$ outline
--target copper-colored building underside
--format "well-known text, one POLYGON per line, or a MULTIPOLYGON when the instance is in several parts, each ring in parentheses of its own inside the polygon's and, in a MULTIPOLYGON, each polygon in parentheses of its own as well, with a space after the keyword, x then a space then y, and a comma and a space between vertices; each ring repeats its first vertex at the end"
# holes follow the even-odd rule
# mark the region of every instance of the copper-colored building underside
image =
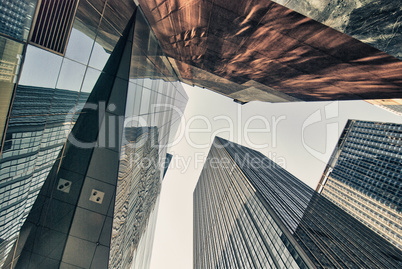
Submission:
POLYGON ((311 19, 271 1, 263 0, 230 1, 226 0, 160 0, 156 1, 139 0, 140 5, 165 51, 183 82, 204 87, 245 102, 255 100, 275 102, 300 101, 375 99, 402 98, 402 61, 311 19))

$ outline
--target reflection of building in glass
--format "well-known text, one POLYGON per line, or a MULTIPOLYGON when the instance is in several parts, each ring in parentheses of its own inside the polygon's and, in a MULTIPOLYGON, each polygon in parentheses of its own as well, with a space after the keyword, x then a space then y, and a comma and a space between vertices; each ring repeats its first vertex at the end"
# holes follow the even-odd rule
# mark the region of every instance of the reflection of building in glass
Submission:
POLYGON ((161 183, 168 143, 173 137, 188 98, 143 16, 132 0, 99 2, 79 1, 68 44, 63 55, 56 54, 25 43, 17 43, 21 48, 23 67, 19 75, 19 84, 14 88, 14 79, 10 86, 10 93, 4 115, 6 130, 2 144, 0 160, 2 181, 0 183, 1 199, 1 243, 2 253, 0 268, 17 267, 47 268, 68 266, 84 268, 114 268, 120 265, 142 268, 149 266, 161 183), (10 114, 7 109, 14 94, 10 114), (22 45, 28 46, 22 54, 22 45))
MULTIPOLYGON (((0 213, 0 237, 2 241, 0 245, 0 254, 8 253, 17 237, 20 229, 26 218, 42 186, 64 143, 72 124, 65 120, 72 117, 67 113, 76 106, 77 93, 73 91, 26 86, 20 85, 17 89, 17 93, 13 103, 13 108, 9 122, 0 162, 0 202, 1 206, 0 213), (56 99, 53 104, 57 103, 58 115, 49 115, 50 105, 52 97, 56 99)), ((88 97, 88 93, 82 93, 82 97, 88 97)))
POLYGON ((165 52, 169 56, 182 81, 210 89, 241 102, 246 102, 255 100, 273 102, 337 100, 402 98, 400 74, 402 69, 402 62, 386 53, 393 51, 392 55, 401 57, 400 50, 401 37, 400 30, 402 12, 399 4, 392 0, 382 1, 376 4, 363 4, 367 8, 364 12, 361 1, 291 1, 244 1, 231 5, 224 0, 207 1, 169 0, 154 1, 138 0, 165 52), (355 7, 356 10, 346 33, 352 33, 355 38, 331 28, 339 29, 337 22, 344 22, 342 15, 336 21, 324 18, 346 13, 355 7), (384 51, 373 48, 371 44, 384 51), (305 14, 305 10, 314 12, 305 14), (348 2, 353 2, 353 8, 348 2), (383 42, 378 47, 378 41, 383 42), (301 8, 296 9, 297 3, 301 8))
MULTIPOLYGON (((160 192, 161 186, 160 171, 158 149, 158 129, 155 127, 134 127, 125 129, 125 137, 128 143, 122 146, 120 159, 118 180, 116 192, 116 197, 111 246, 109 268, 128 268, 134 259, 136 268, 145 268, 149 267, 146 254, 137 251, 131 251, 138 249, 140 241, 147 229, 151 229, 149 221, 150 216, 157 206, 156 202, 160 192)), ((151 244, 148 248, 152 248, 152 240, 147 244, 151 244)))
POLYGON ((0 19, 0 32, 6 35, 19 40, 26 40, 28 36, 30 28, 32 22, 33 14, 35 11, 37 0, 1 0, 0 19))
POLYGON ((11 84, 15 81, 18 67, 19 63, 19 59, 21 55, 21 47, 15 42, 2 38, 0 43, 1 45, 0 49, 1 53, 0 68, 0 80, 2 83, 7 82, 11 84))
POLYGON ((0 131, 1 189, 4 232, 0 242, 3 252, 0 267, 6 268, 10 264, 45 268, 62 266, 93 268, 131 264, 139 268, 148 267, 158 204, 158 196, 168 145, 174 138, 187 100, 178 80, 212 89, 243 102, 254 100, 278 102, 282 101, 386 98, 400 92, 400 61, 344 35, 269 1, 244 1, 236 7, 226 7, 224 1, 163 1, 156 7, 149 1, 141 1, 150 21, 162 43, 162 49, 141 12, 137 12, 134 21, 129 21, 136 8, 133 0, 111 1, 66 1, 75 9, 64 14, 74 14, 65 32, 56 31, 63 43, 57 54, 41 48, 53 49, 54 33, 46 32, 63 22, 69 23, 71 18, 53 16, 41 24, 33 14, 42 14, 36 3, 58 3, 62 1, 5 0, 0 2, 0 131), (36 25, 45 25, 46 41, 42 43, 26 39, 33 36, 32 21, 36 25), (183 18, 199 18, 189 23, 181 23, 183 18), (148 160, 150 167, 143 170, 142 160, 148 160), (64 129, 73 128, 68 140, 64 129), (18 247, 11 249, 17 237, 18 247), (22 232, 17 233, 26 217, 22 232), (128 230, 133 223, 137 229, 128 230), (158 26, 166 26, 162 32, 158 26), (122 189, 128 183, 130 188, 122 189))
POLYGON ((220 138, 215 138, 194 193, 194 268, 357 268, 399 268, 402 262, 400 251, 331 202, 317 193, 285 170, 260 153, 220 138))
POLYGON ((398 124, 349 120, 342 134, 317 187, 317 191, 393 244, 402 250, 402 226, 401 222, 402 216, 402 198, 401 194, 402 188, 402 178, 401 174, 402 164, 402 125, 398 124))
POLYGON ((2 147, 1 143, 3 140, 4 130, 6 123, 14 88, 14 84, 17 78, 19 64, 23 48, 23 45, 10 39, 0 36, 0 102, 0 153, 2 147))

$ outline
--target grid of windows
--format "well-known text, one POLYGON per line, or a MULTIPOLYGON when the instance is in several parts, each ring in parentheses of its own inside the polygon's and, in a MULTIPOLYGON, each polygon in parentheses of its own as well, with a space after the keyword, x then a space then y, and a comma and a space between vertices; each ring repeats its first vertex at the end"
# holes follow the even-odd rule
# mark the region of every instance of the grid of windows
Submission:
POLYGON ((258 152, 217 137, 214 141, 194 192, 194 268, 304 268, 398 268, 401 263, 401 252, 330 201, 320 195, 282 168, 258 152))
POLYGON ((326 183, 325 188, 325 196, 339 206, 343 208, 353 215, 357 219, 384 237, 395 245, 402 245, 402 235, 399 233, 402 228, 400 221, 402 217, 401 213, 391 209, 385 205, 357 191, 338 181, 329 179, 326 183))
POLYGON ((114 211, 113 228, 109 264, 109 268, 125 268, 131 265, 141 269, 149 267, 151 249, 153 240, 144 240, 143 237, 153 237, 153 230, 155 226, 157 206, 163 175, 168 141, 174 137, 175 130, 171 128, 174 122, 180 120, 179 111, 183 112, 188 98, 183 89, 162 51, 158 42, 143 16, 139 10, 136 17, 133 38, 132 65, 128 87, 125 117, 128 123, 124 130, 125 142, 121 148, 118 180, 116 190, 116 199, 114 211))
MULTIPOLYGON (((0 205, 0 238, 5 239, 1 246, 2 253, 8 253, 21 227, 28 215, 44 182, 60 151, 66 140, 71 124, 66 116, 70 109, 75 106, 76 94, 72 91, 20 85, 17 89, 9 122, 5 142, 9 146, 3 150, 0 160, 0 190, 1 196, 0 205), (50 102, 53 96, 62 95, 60 102, 64 103, 63 109, 59 109, 58 115, 50 113, 50 102)), ((83 96, 88 96, 88 93, 83 93, 83 96)))
MULTIPOLYGON (((71 35, 67 43, 63 45, 66 50, 64 58, 33 46, 0 37, 1 61, 7 67, 13 65, 12 70, 2 73, 8 76, 1 78, 2 87, 0 105, 0 128, 6 123, 7 131, 0 158, 0 191, 5 198, 0 211, 1 232, 0 237, 0 266, 3 262, 14 243, 19 230, 36 199, 39 190, 60 153, 61 146, 65 144, 68 132, 80 114, 80 110, 85 103, 121 34, 125 25, 112 23, 123 19, 127 24, 127 17, 132 15, 134 3, 130 1, 114 1, 107 4, 103 1, 96 4, 92 1, 82 1, 76 6, 77 1, 67 1, 73 4, 74 17, 72 21, 71 35), (17 76, 19 74, 19 84, 16 89, 12 110, 6 122, 10 101, 17 76), (7 193, 24 193, 18 201, 7 193), (23 70, 18 73, 22 60, 24 63, 23 70), (23 45, 27 46, 23 56, 23 45), (11 201, 6 201, 8 196, 11 201)), ((37 4, 37 0, 23 0, 19 1, 1 0, 0 17, 1 33, 26 43, 37 4)), ((42 18, 35 21, 49 30, 58 30, 42 18)), ((43 9, 45 17, 57 9, 58 1, 52 1, 56 6, 52 9, 43 9)), ((61 21, 70 20, 58 13, 52 18, 61 21)), ((65 34, 58 32, 64 39, 70 30, 65 34)))
POLYGON ((344 130, 337 147, 331 157, 332 161, 327 166, 326 171, 331 171, 323 176, 317 189, 321 190, 322 195, 326 197, 360 220, 373 230, 401 249, 402 247, 400 221, 402 217, 402 173, 402 125, 398 124, 350 120, 344 130))
POLYGON ((243 157, 247 148, 222 149, 222 144, 212 146, 194 193, 194 268, 308 268, 311 263, 297 246, 282 222, 266 203, 260 193, 256 192, 255 187, 247 178, 244 167, 237 164, 232 153, 236 152, 243 157))
POLYGON ((37 1, 38 0, 0 0, 1 9, 0 10, 0 32, 6 35, 22 41, 27 39, 37 1))

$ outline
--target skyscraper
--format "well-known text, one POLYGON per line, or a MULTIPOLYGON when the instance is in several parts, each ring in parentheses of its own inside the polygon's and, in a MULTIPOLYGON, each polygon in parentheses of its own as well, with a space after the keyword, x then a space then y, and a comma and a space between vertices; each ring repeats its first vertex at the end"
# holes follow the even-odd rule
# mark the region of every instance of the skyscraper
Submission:
MULTIPOLYGON (((77 103, 76 92, 72 91, 19 85, 17 89, 17 93, 13 103, 13 108, 7 130, 6 137, 3 147, 3 153, 0 159, 0 177, 1 181, 0 188, 1 205, 0 214, 0 237, 4 240, 0 244, 0 258, 7 254, 19 232, 46 178, 66 140, 66 136, 70 130, 72 123, 66 122, 66 118, 72 117, 68 113, 77 103), (54 95, 53 108, 58 114, 51 117, 44 116, 48 113, 52 97, 54 95)), ((82 93, 77 105, 85 104, 88 93, 82 93)))
POLYGON ((234 3, 223 0, 168 0, 154 1, 138 0, 165 52, 171 59, 174 67, 182 81, 209 89, 242 102, 246 102, 255 100, 273 102, 347 100, 400 98, 402 82, 399 75, 402 69, 401 54, 400 45, 402 36, 400 31, 402 11, 399 4, 392 1, 318 1, 308 0, 298 1, 286 0, 268 1, 239 0, 234 3))
POLYGON ((295 177, 258 152, 217 137, 214 141, 194 192, 194 268, 398 268, 402 265, 401 251, 366 227, 347 213, 303 183, 295 177))
POLYGON ((373 100, 365 100, 369 103, 379 107, 397 115, 402 116, 402 99, 375 99, 373 100))
MULTIPOLYGON (((1 268, 49 268, 66 266, 85 268, 107 268, 126 267, 145 268, 149 266, 161 183, 169 143, 173 138, 188 98, 141 12, 132 1, 93 3, 89 1, 49 1, 40 2, 72 16, 55 16, 46 23, 57 27, 61 20, 70 25, 71 29, 66 28, 66 35, 53 37, 66 45, 55 45, 44 40, 13 42, 19 44, 23 65, 18 65, 9 83, 11 107, 5 118, 5 132, 1 150, 0 190, 1 196, 0 225, 1 268)), ((35 29, 51 37, 55 34, 37 25, 41 11, 48 8, 40 5, 38 17, 34 20, 35 29)))
MULTIPOLYGON (((0 195, 0 235, 0 267, 55 267, 59 266, 103 268, 121 266, 148 267, 164 161, 169 141, 173 138, 187 99, 178 80, 215 89, 241 101, 260 100, 273 102, 397 97, 400 93, 400 61, 270 1, 244 1, 234 10, 225 10, 223 1, 171 1, 180 5, 173 8, 165 2, 150 10, 160 14, 161 21, 174 23, 165 29, 170 30, 183 22, 177 18, 195 18, 191 12, 197 11, 202 23, 211 21, 212 28, 206 30, 203 25, 182 24, 182 28, 163 37, 156 31, 161 42, 178 50, 167 58, 143 15, 132 0, 2 0, 0 11, 0 195), (207 53, 200 51, 209 31, 207 53), (187 2, 191 2, 190 9, 183 9, 187 2), (264 50, 269 40, 271 50, 264 50), (196 9, 200 3, 208 7, 196 9)), ((144 9, 151 2, 143 2, 144 9)))
POLYGON ((402 250, 402 227, 401 223, 402 215, 401 209, 402 197, 402 128, 402 124, 349 120, 346 125, 320 180, 317 187, 317 191, 380 235, 402 250))

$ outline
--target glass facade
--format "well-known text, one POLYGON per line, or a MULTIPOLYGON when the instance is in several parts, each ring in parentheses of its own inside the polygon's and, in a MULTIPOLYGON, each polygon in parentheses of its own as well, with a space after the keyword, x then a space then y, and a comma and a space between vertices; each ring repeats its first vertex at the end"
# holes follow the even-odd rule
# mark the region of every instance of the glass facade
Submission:
MULTIPOLYGON (((6 240, 1 243, 1 253, 8 253, 12 246, 52 166, 64 144, 72 123, 66 122, 66 118, 72 118, 67 113, 75 106, 77 97, 74 91, 19 85, 17 88, 10 119, 8 125, 5 141, 3 145, 3 152, 0 159, 0 195, 1 199, 0 222, 0 237, 6 240), (57 106, 57 114, 49 115, 50 105, 52 97, 56 100, 52 103, 57 106)), ((88 93, 82 93, 83 100, 88 97, 88 93)), ((80 101, 81 106, 86 101, 80 101)))
POLYGON ((148 20, 166 53, 171 59, 175 69, 185 83, 207 88, 241 102, 257 101, 279 102, 378 99, 402 98, 400 75, 402 68, 402 62, 394 56, 401 56, 400 51, 401 36, 400 31, 402 13, 399 4, 392 0, 376 1, 341 1, 291 0, 271 1, 267 0, 253 1, 237 1, 230 6, 227 0, 204 1, 192 0, 160 0, 156 1, 138 0, 148 20), (338 24, 347 23, 350 17, 351 21, 346 31, 340 31, 338 24), (344 14, 352 11, 356 12, 350 16, 344 14))
POLYGON ((27 40, 34 15, 37 2, 37 0, 1 0, 0 19, 0 33, 4 34, 8 36, 21 41, 25 41, 27 40))
POLYGON ((349 120, 346 126, 318 185, 317 189, 321 194, 329 199, 396 246, 402 250, 402 228, 401 221, 402 217, 401 204, 402 178, 401 174, 402 164, 402 125, 398 124, 349 120))
POLYGON ((8 79, 8 101, 2 114, 5 130, 0 159, 0 259, 0 268, 64 268, 115 268, 120 267, 147 268, 149 264, 158 205, 158 201, 169 141, 173 139, 188 98, 140 10, 136 8, 133 1, 83 1, 78 3, 65 53, 61 55, 30 45, 23 38, 20 43, 0 35, 5 41, 4 55, 14 60, 13 71, 8 79))
POLYGON ((260 153, 220 138, 216 136, 194 192, 194 268, 398 268, 402 264, 400 251, 334 204, 314 191, 295 177, 260 153))
POLYGON ((396 29, 402 25, 399 19, 402 14, 399 4, 392 0, 372 1, 351 0, 346 2, 342 1, 324 1, 320 3, 313 0, 274 0, 276 2, 324 24, 353 37, 359 40, 402 60, 402 52, 398 44, 402 42, 402 32, 396 29))
POLYGON ((20 68, 24 46, 24 44, 27 40, 36 6, 37 0, 1 0, 0 3, 0 90, 0 156, 1 154, 1 149, 4 137, 4 132, 7 125, 7 120, 14 91, 20 68))
MULTIPOLYGON (((248 182, 243 170, 235 161, 228 147, 221 146, 227 142, 216 137, 215 142, 210 151, 194 193, 194 268, 311 268, 312 264, 298 246, 287 229, 283 225, 277 214, 273 213, 271 207, 267 206, 253 185, 248 182)), ((237 153, 242 154, 241 148, 236 149, 237 153)))
POLYGON ((1 86, 0 97, 0 141, 3 141, 4 135, 4 131, 6 124, 10 106, 17 77, 19 71, 19 67, 22 54, 23 46, 22 44, 4 37, 0 35, 0 88, 1 86))

